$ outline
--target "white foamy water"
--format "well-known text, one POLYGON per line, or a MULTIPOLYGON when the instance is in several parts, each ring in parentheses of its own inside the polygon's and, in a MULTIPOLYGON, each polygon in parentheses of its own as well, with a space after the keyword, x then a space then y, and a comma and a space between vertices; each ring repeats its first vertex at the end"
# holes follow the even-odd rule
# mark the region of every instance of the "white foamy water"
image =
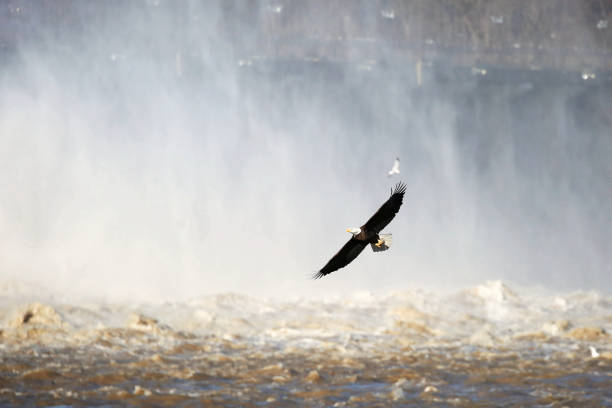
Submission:
POLYGON ((420 406, 431 403, 470 407, 475 403, 492 404, 515 403, 546 406, 568 401, 583 406, 600 406, 612 403, 612 398, 608 393, 612 360, 609 332, 612 328, 612 297, 595 292, 550 293, 542 289, 511 287, 497 280, 466 289, 449 292, 415 289, 391 292, 362 292, 330 298, 263 299, 232 292, 167 303, 116 302, 58 297, 33 286, 4 282, 0 298, 0 403, 4 405, 81 406, 88 405, 172 406, 229 405, 252 406, 420 406))
POLYGON ((510 345, 518 339, 534 338, 563 341, 603 341, 612 329, 612 297, 594 291, 561 293, 550 293, 542 289, 528 288, 514 289, 499 281, 490 281, 468 289, 449 292, 438 292, 421 289, 390 292, 362 292, 325 299, 272 300, 233 293, 218 294, 178 302, 134 304, 86 300, 75 301, 46 294, 38 287, 34 292, 24 285, 4 284, 0 301, 0 322, 3 333, 3 347, 20 347, 26 343, 10 341, 35 326, 45 336, 28 339, 34 342, 69 345, 87 343, 98 336, 101 331, 113 329, 138 329, 162 340, 182 332, 199 336, 212 335, 228 338, 239 336, 246 341, 255 344, 273 343, 281 347, 312 347, 330 341, 342 348, 351 343, 351 339, 359 338, 363 347, 369 342, 394 341, 399 338, 414 345, 431 346, 453 343, 486 346, 510 345))

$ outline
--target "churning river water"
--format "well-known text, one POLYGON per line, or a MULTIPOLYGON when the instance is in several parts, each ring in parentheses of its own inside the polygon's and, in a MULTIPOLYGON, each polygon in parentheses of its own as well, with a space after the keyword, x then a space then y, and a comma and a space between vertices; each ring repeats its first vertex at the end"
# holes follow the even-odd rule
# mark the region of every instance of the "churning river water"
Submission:
POLYGON ((534 288, 511 288, 497 280, 470 288, 446 293, 418 289, 384 293, 365 292, 328 299, 268 300, 237 294, 213 295, 179 303, 139 304, 67 300, 22 294, 9 284, 4 285, 0 306, 0 406, 239 406, 243 407, 316 406, 356 407, 389 406, 488 406, 595 407, 612 406, 612 297, 595 292, 550 293, 534 288))

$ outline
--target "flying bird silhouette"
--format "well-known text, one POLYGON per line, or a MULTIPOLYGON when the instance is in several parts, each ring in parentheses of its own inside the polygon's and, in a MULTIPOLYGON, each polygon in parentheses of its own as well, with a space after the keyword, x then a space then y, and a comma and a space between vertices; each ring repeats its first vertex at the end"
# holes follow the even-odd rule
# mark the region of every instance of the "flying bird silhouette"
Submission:
POLYGON ((390 246, 392 242, 392 234, 379 234, 382 229, 389 224, 401 207, 406 186, 400 181, 391 192, 391 196, 365 224, 359 228, 350 228, 346 230, 352 234, 352 238, 328 261, 326 265, 313 276, 314 280, 320 278, 346 266, 358 256, 369 243, 373 251, 378 252, 387 250, 390 246))

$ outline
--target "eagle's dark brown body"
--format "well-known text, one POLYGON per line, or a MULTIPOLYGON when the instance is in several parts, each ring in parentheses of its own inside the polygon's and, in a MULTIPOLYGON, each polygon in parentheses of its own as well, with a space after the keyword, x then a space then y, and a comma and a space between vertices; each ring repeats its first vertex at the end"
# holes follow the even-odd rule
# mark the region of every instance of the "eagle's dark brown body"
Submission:
POLYGON ((366 230, 365 225, 361 227, 361 232, 358 234, 353 236, 353 238, 359 241, 363 241, 369 243, 376 243, 380 240, 378 233, 375 232, 370 230, 366 230))
POLYGON ((350 240, 333 256, 323 268, 313 276, 317 279, 329 274, 347 265, 355 259, 363 250, 369 244, 374 244, 378 243, 380 238, 379 233, 395 216, 402 204, 406 186, 400 182, 395 187, 390 197, 368 221, 361 227, 361 231, 357 234, 352 236, 350 240))

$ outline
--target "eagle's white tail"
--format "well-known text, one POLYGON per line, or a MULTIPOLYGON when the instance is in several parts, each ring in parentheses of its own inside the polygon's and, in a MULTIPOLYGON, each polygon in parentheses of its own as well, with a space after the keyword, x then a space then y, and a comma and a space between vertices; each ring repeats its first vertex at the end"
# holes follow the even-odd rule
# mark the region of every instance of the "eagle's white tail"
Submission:
POLYGON ((392 234, 379 234, 380 241, 380 245, 377 246, 376 244, 371 244, 371 247, 374 252, 378 252, 387 250, 392 244, 392 234))

